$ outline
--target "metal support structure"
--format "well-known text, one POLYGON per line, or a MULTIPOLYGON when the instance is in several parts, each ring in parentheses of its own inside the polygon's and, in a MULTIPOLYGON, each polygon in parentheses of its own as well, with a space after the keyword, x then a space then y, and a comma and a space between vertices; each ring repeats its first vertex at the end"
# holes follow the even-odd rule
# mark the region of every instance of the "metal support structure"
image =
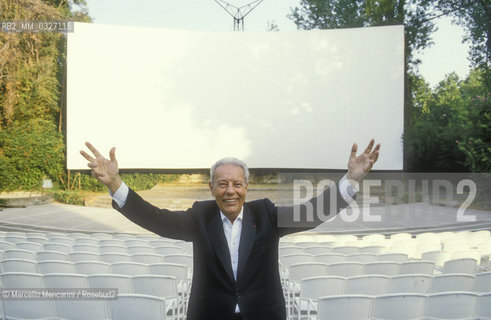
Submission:
POLYGON ((244 18, 256 7, 264 0, 256 0, 249 3, 240 7, 235 6, 223 0, 215 0, 215 2, 219 4, 229 15, 231 15, 234 21, 234 31, 240 31, 240 27, 244 32, 244 18))

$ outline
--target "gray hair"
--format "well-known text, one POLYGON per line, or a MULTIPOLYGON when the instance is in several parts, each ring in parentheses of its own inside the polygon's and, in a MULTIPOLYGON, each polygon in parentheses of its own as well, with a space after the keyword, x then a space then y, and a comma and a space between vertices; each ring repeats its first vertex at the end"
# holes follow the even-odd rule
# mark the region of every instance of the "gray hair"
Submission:
POLYGON ((245 182, 248 182, 249 176, 249 171, 247 165, 242 161, 234 157, 227 157, 219 160, 212 165, 210 169, 210 181, 213 182, 214 180, 214 176, 216 168, 222 165, 231 164, 242 168, 244 172, 245 182))

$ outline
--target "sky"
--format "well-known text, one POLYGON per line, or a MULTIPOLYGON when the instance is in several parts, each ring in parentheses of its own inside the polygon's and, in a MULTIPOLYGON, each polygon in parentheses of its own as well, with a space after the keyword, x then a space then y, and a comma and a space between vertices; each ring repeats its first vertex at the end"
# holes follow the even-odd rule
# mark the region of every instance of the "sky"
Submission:
MULTIPOLYGON (((87 0, 89 14, 93 19, 93 23, 102 24, 194 30, 217 31, 233 31, 233 18, 213 0, 139 0, 87 0)), ((425 79, 432 86, 436 86, 449 72, 456 72, 462 80, 469 74, 468 47, 462 43, 463 31, 461 27, 452 24, 449 18, 442 18, 435 21, 439 29, 432 36, 434 44, 417 55, 422 61, 419 70, 425 79)), ((287 16, 293 7, 299 6, 300 0, 263 0, 251 11, 244 19, 245 32, 260 32, 266 30, 269 22, 274 21, 278 26, 281 32, 296 30, 296 26, 287 16)), ((236 7, 243 7, 254 0, 228 0, 228 2, 236 7)), ((237 9, 229 8, 234 14, 237 9)))

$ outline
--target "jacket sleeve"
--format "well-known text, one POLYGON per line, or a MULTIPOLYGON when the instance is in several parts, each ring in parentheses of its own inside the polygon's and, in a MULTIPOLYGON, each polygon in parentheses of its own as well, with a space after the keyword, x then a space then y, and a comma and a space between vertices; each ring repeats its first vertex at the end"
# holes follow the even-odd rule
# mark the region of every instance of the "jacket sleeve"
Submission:
POLYGON ((278 234, 280 237, 292 233, 306 231, 314 228, 326 221, 332 218, 343 209, 349 205, 341 195, 339 191, 339 184, 334 185, 336 186, 327 189, 316 197, 315 197, 304 203, 292 206, 276 206, 274 210, 277 226, 278 234))
POLYGON ((159 209, 141 198, 137 193, 130 189, 124 206, 120 208, 113 200, 112 204, 113 208, 117 210, 130 220, 135 223, 144 228, 161 236, 188 241, 192 241, 195 227, 193 222, 192 213, 192 208, 185 211, 172 211, 165 209, 159 209))

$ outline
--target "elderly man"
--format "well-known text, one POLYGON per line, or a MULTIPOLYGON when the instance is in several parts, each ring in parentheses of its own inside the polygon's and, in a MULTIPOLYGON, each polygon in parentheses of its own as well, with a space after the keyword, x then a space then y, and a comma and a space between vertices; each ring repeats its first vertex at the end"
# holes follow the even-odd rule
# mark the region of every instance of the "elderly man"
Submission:
MULTIPOLYGON (((135 223, 161 236, 193 242, 193 279, 187 316, 189 320, 230 320, 234 319, 267 320, 286 320, 285 303, 281 286, 278 264, 278 244, 281 236, 315 227, 324 221, 317 218, 318 214, 309 215, 316 218, 306 224, 295 226, 294 208, 277 207, 268 199, 245 202, 247 193, 249 172, 246 164, 236 158, 227 158, 220 160, 211 167, 210 191, 215 200, 195 202, 190 209, 180 212, 157 208, 147 202, 126 186, 120 177, 114 147, 109 151, 109 159, 104 158, 90 143, 85 143, 94 156, 81 151, 82 155, 88 160, 93 176, 99 181, 107 186, 113 198, 113 207, 135 223)), ((337 195, 334 214, 348 205, 355 193, 356 184, 365 176, 378 159, 380 144, 374 147, 374 140, 372 140, 360 156, 356 156, 357 144, 353 145, 348 162, 348 172, 339 182, 334 191, 337 195)), ((318 199, 324 200, 324 208, 331 208, 330 196, 310 199, 311 206, 302 206, 303 217, 307 216, 305 210, 309 207, 316 211, 318 199)), ((324 194, 330 192, 329 188, 324 194)))

